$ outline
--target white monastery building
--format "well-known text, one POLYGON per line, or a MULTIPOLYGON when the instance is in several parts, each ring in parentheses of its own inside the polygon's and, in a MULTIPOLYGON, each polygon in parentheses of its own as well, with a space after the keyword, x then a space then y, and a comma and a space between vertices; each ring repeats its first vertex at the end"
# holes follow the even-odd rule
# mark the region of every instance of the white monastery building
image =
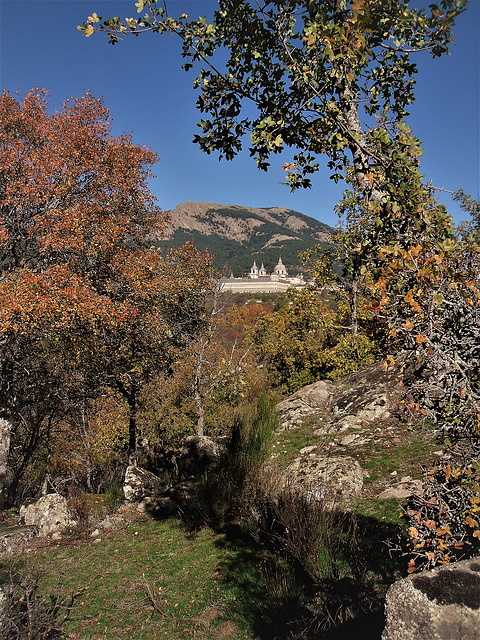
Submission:
POLYGON ((255 260, 249 274, 245 277, 236 278, 232 275, 228 278, 222 278, 220 282, 221 291, 229 291, 235 293, 280 293, 284 292, 290 287, 303 288, 306 284, 302 274, 295 276, 289 276, 287 270, 280 256, 280 258, 272 274, 268 275, 263 264, 258 269, 255 260))

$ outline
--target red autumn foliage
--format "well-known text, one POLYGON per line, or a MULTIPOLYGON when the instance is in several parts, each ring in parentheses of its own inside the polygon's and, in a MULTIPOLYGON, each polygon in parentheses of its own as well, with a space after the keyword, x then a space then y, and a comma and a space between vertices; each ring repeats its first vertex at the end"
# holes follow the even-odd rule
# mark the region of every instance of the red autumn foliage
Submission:
POLYGON ((160 211, 147 185, 157 156, 148 149, 134 144, 128 134, 112 138, 109 111, 89 94, 65 102, 62 111, 48 114, 46 90, 34 89, 20 102, 5 92, 0 97, 0 349, 11 358, 9 373, 0 383, 0 410, 13 419, 18 406, 18 385, 23 353, 14 345, 35 345, 37 360, 46 356, 58 366, 79 374, 78 378, 92 390, 106 384, 121 392, 130 410, 130 458, 134 459, 137 398, 143 385, 158 371, 167 369, 187 338, 200 328, 203 300, 211 283, 210 256, 199 254, 191 244, 164 256, 155 246, 155 238, 162 230, 168 216, 160 211))

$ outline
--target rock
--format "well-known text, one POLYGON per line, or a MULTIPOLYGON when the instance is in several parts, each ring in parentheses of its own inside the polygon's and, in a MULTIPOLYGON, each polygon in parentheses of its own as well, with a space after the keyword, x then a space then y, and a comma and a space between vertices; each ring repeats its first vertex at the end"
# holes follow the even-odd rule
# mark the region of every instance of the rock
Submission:
POLYGON ((328 409, 336 391, 334 383, 324 380, 306 386, 276 405, 279 416, 279 431, 291 430, 301 425, 304 420, 310 416, 315 416, 328 409))
POLYGON ((352 458, 346 456, 342 457, 324 456, 312 454, 304 457, 297 458, 288 466, 283 474, 280 485, 304 493, 312 500, 323 501, 331 508, 340 502, 344 503, 361 493, 363 486, 363 472, 358 462, 352 458))
POLYGON ((36 526, 29 526, 15 525, 17 526, 0 527, 0 557, 4 556, 17 555, 21 553, 30 539, 31 539, 37 535, 38 529, 36 526))
POLYGON ((113 524, 113 523, 109 515, 107 515, 98 525, 99 528, 106 529, 112 528, 113 524))
POLYGON ((204 436, 188 436, 184 442, 184 446, 178 464, 182 471, 187 475, 197 475, 218 465, 221 457, 225 450, 224 438, 212 438, 204 436))
POLYGON ((72 518, 65 498, 58 494, 48 494, 32 504, 20 507, 20 524, 33 525, 38 527, 38 536, 44 537, 53 532, 60 532, 77 524, 72 518))
POLYGON ((382 491, 377 497, 381 499, 388 499, 392 498, 403 499, 410 497, 413 495, 422 496, 423 494, 423 484, 421 480, 414 480, 408 476, 403 478, 396 484, 382 491))
POLYGON ((321 420, 325 423, 315 431, 316 436, 336 431, 341 431, 351 428, 359 428, 365 424, 389 419, 397 412, 400 400, 403 395, 404 389, 396 374, 391 371, 385 371, 381 363, 364 368, 334 383, 326 379, 304 387, 277 405, 280 432, 297 428, 308 418, 321 420), (326 412, 331 413, 327 420, 324 420, 326 412))
POLYGON ((315 445, 310 445, 300 449, 299 453, 302 455, 309 454, 317 450, 319 448, 315 445))
POLYGON ((381 640, 480 640, 480 558, 463 561, 408 577, 393 584, 387 593, 385 610, 387 622, 381 640))
POLYGON ((340 430, 342 430, 367 423, 385 420, 391 417, 389 401, 387 393, 383 388, 356 387, 347 391, 340 396, 333 408, 333 414, 337 419, 340 430))
POLYGON ((154 474, 137 466, 128 466, 126 471, 123 489, 125 498, 129 502, 139 502, 148 497, 153 497, 158 495, 163 491, 164 487, 160 478, 154 474))
POLYGON ((376 364, 349 375, 338 383, 344 391, 338 394, 332 406, 332 413, 336 418, 339 430, 343 430, 368 423, 387 420, 396 412, 404 390, 396 374, 384 370, 381 364, 376 364))
POLYGON ((90 537, 95 538, 96 538, 100 536, 100 532, 98 528, 94 530, 93 530, 91 534, 90 533, 90 537))

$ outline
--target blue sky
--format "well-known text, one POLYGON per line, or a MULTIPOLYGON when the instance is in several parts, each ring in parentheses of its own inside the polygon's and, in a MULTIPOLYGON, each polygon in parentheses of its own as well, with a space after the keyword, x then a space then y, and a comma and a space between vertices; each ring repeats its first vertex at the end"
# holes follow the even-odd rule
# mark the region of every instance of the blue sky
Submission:
MULTIPOLYGON (((75 27, 94 11, 105 18, 114 15, 129 17, 137 15, 133 0, 0 0, 0 87, 12 93, 19 90, 21 97, 32 87, 45 87, 50 93, 50 109, 59 109, 65 98, 82 95, 88 89, 95 97, 102 97, 113 118, 114 133, 131 132, 136 143, 149 146, 160 156, 151 185, 161 207, 169 210, 185 200, 204 201, 262 207, 286 206, 333 225, 337 222, 332 208, 340 200, 344 187, 331 181, 326 167, 314 177, 312 189, 291 194, 288 188, 279 184, 282 177, 281 165, 287 158, 277 159, 268 173, 258 171, 247 151, 230 163, 202 153, 192 142, 199 116, 195 108, 196 95, 192 87, 194 72, 183 72, 178 39, 149 34, 138 38, 127 38, 112 48, 102 34, 83 39, 75 27)), ((468 10, 459 17, 455 31, 456 39, 451 56, 433 60, 424 55, 419 61, 416 100, 409 120, 414 132, 424 145, 422 171, 435 186, 454 191, 461 188, 475 197, 479 197, 479 68, 480 0, 471 0, 468 10)), ((193 17, 210 14, 217 4, 212 0, 169 0, 170 14, 189 13, 193 17)), ((458 220, 464 216, 446 193, 441 199, 458 220)))

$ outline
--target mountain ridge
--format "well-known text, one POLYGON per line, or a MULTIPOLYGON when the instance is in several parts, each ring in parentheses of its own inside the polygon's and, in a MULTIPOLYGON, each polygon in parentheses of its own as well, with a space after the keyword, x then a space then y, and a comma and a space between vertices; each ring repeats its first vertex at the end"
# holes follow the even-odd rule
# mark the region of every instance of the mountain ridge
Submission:
POLYGON ((288 269, 293 273, 301 271, 302 267, 298 254, 318 244, 329 245, 333 228, 326 224, 299 212, 283 207, 246 207, 239 205, 227 205, 216 203, 187 201, 178 205, 170 212, 171 218, 163 237, 158 243, 160 246, 171 247, 179 246, 188 240, 192 241, 200 251, 207 250, 215 256, 214 266, 224 274, 234 271, 236 275, 242 275, 250 269, 254 259, 264 262, 267 270, 272 269, 277 262, 280 255, 288 269))

